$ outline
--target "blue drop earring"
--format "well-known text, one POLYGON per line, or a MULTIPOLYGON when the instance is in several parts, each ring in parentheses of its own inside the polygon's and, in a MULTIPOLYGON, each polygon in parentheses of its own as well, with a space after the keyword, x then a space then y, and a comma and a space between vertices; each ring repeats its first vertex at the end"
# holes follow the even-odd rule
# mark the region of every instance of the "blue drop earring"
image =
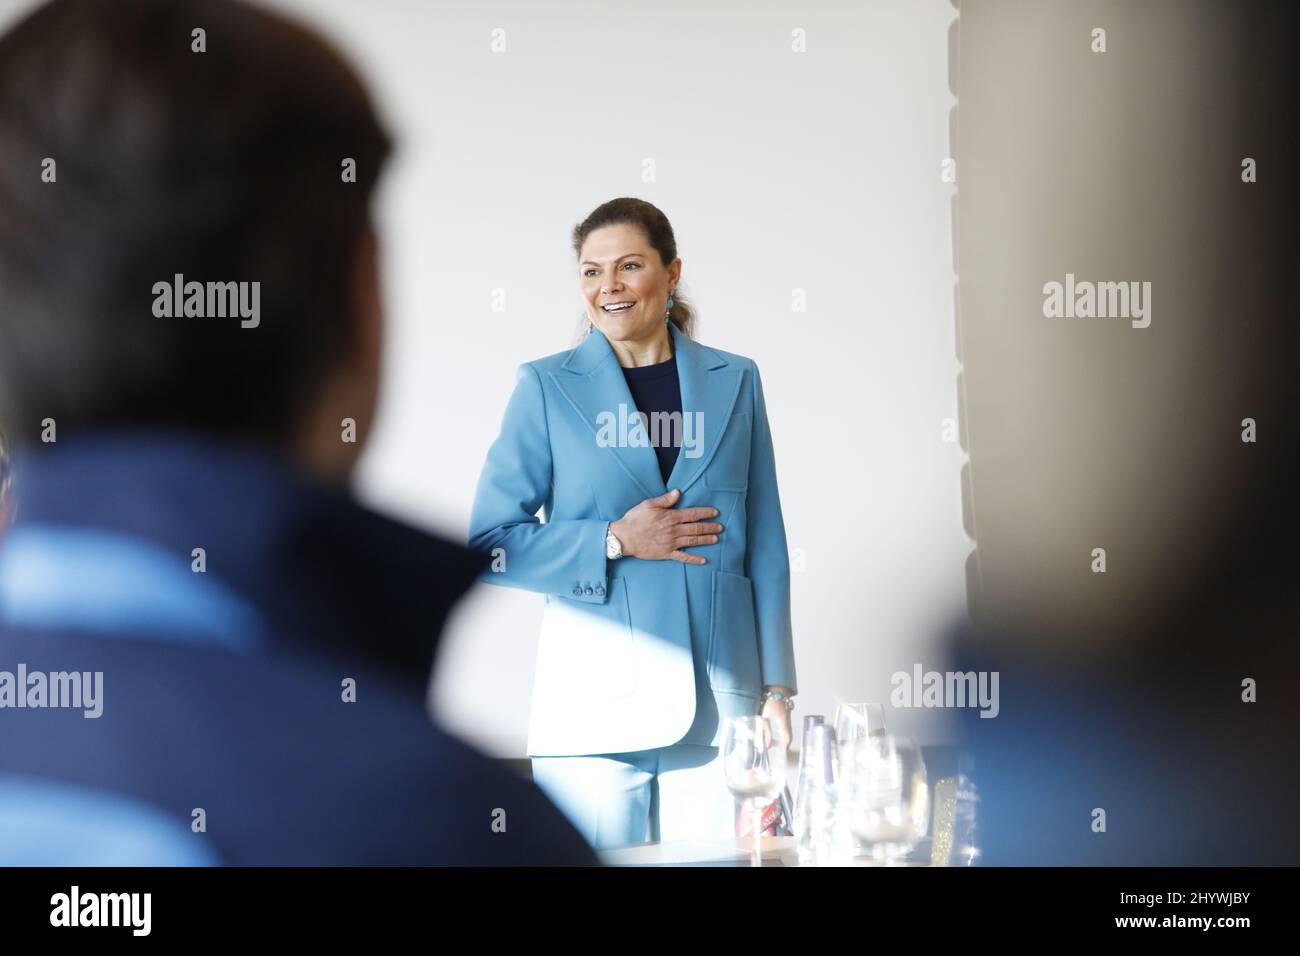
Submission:
POLYGON ((665 325, 669 325, 671 318, 671 312, 674 302, 670 289, 666 303, 665 325))

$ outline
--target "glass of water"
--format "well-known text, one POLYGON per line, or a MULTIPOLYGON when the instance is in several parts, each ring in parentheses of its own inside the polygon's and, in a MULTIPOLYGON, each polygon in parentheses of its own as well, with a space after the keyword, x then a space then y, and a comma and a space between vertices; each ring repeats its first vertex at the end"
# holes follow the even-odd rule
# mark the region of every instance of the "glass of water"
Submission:
POLYGON ((837 744, 840 748, 850 745, 859 739, 886 733, 883 705, 878 703, 842 703, 837 706, 835 718, 835 733, 837 744))
POLYGON ((751 866, 761 866, 760 842, 762 811, 780 795, 786 783, 787 750, 789 742, 777 724, 757 714, 728 719, 722 742, 722 757, 727 786, 731 792, 753 815, 753 846, 751 866))
POLYGON ((870 851, 874 861, 887 864, 896 863, 927 835, 930 809, 928 778, 920 748, 913 740, 878 734, 859 739, 842 755, 846 763, 844 779, 846 809, 853 834, 870 851))

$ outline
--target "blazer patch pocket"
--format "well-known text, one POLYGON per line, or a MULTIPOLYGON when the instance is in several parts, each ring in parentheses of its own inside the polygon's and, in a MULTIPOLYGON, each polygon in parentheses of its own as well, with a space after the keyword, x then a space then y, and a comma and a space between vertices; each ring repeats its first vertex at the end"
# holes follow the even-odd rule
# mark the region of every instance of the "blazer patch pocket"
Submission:
POLYGON ((718 448, 704 475, 706 487, 720 491, 745 491, 748 486, 751 440, 751 416, 749 412, 742 412, 732 416, 721 438, 718 448))
POLYGON ((756 697, 759 691, 760 673, 756 624, 751 580, 744 576, 722 571, 713 571, 713 578, 710 637, 707 659, 709 681, 715 690, 749 694, 756 697))

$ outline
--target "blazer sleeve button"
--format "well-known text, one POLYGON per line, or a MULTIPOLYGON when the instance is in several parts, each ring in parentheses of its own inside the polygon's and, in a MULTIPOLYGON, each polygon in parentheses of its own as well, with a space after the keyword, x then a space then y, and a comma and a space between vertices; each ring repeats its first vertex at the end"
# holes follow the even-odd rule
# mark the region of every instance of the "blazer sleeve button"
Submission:
POLYGON ((573 596, 582 596, 583 592, 581 586, 575 586, 572 592, 573 596))
POLYGON ((602 586, 597 586, 595 589, 595 594, 598 596, 605 596, 605 588, 602 586))
POLYGON ((593 594, 593 588, 589 586, 584 589, 584 594, 589 596, 593 594))

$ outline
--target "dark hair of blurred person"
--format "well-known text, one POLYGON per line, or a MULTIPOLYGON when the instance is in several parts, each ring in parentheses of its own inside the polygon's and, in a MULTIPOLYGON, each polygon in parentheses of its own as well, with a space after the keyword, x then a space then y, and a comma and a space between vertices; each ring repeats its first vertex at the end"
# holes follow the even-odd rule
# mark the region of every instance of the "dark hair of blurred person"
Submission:
MULTIPOLYGON (((34 437, 47 417, 63 432, 99 425, 151 423, 280 443, 300 439, 330 391, 348 387, 350 414, 370 414, 378 366, 377 307, 368 205, 391 144, 356 76, 326 43, 290 22, 235 3, 65 2, 43 7, 10 32, 0 51, 0 333, 0 411, 20 440, 34 437), (158 319, 151 311, 152 285, 179 275, 195 281, 260 281, 262 319, 256 330, 213 318, 158 319), (191 30, 205 29, 206 52, 192 51, 191 30), (343 182, 343 159, 356 160, 356 182, 343 182), (45 160, 54 160, 54 182, 41 180, 45 160)), ((358 450, 333 441, 336 453, 358 450)))
POLYGON ((372 425, 379 387, 382 318, 369 202, 391 143, 358 76, 324 40, 288 19, 230 0, 56 0, 35 10, 0 39, 0 415, 12 428, 21 511, 0 552, 0 660, 24 662, 27 672, 102 674, 101 714, 34 706, 4 712, 6 746, 0 754, 0 863, 345 863, 516 864, 593 862, 590 849, 538 789, 434 726, 423 701, 438 635, 450 608, 482 567, 486 557, 360 507, 344 487, 372 425), (260 282, 260 320, 246 328, 239 317, 156 315, 154 284, 184 282, 260 282), (510 828, 492 828, 492 814, 507 812, 510 828))

